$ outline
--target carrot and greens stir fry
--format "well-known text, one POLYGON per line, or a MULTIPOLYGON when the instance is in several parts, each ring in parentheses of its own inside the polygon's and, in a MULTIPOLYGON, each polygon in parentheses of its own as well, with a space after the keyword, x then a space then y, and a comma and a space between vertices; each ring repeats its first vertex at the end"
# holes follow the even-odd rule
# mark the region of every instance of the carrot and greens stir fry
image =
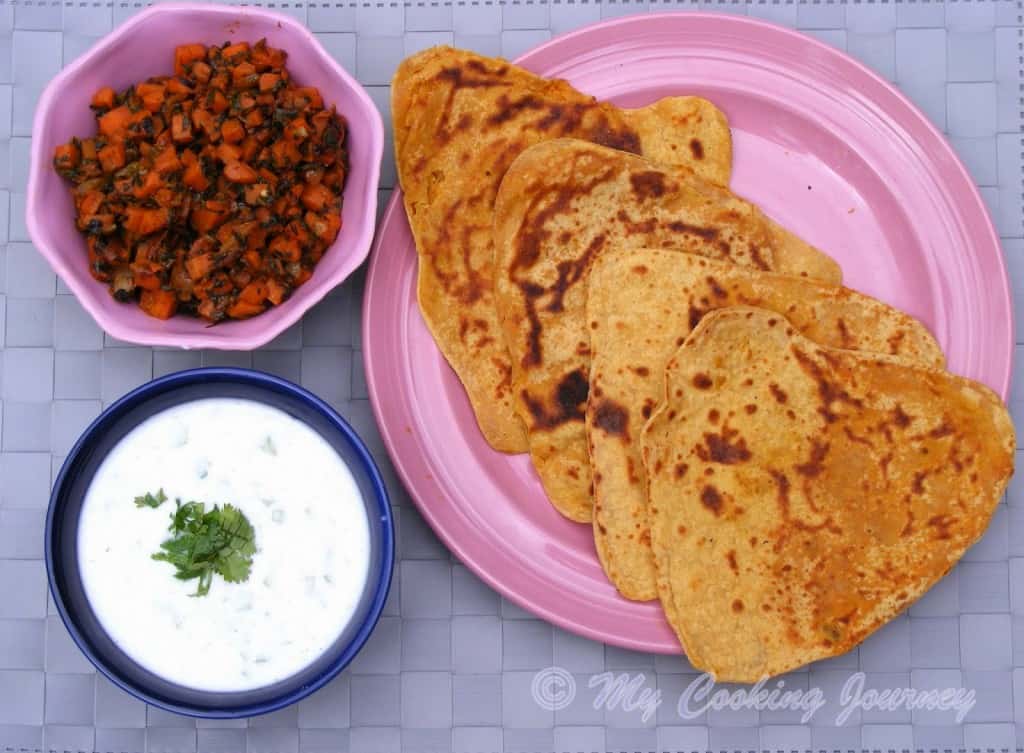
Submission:
POLYGON ((247 318, 283 301, 312 275, 313 268, 340 231, 342 192, 346 176, 346 122, 333 108, 327 110, 317 88, 295 86, 285 66, 286 54, 261 40, 253 45, 243 42, 207 47, 196 43, 176 48, 173 76, 151 78, 120 93, 106 87, 95 93, 91 105, 99 122, 97 135, 58 146, 53 160, 57 171, 72 182, 78 227, 87 237, 90 272, 95 279, 109 283, 111 294, 120 301, 138 300, 144 312, 163 319, 184 312, 215 322, 228 318, 247 318))

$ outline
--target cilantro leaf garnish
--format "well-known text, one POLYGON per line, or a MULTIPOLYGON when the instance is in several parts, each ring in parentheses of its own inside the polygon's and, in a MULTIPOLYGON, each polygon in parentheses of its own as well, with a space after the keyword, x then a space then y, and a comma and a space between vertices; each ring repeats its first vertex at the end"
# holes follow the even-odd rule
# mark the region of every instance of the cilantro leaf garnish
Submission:
POLYGON ((144 507, 157 508, 168 499, 164 491, 161 487, 156 494, 150 493, 135 497, 134 500, 136 507, 144 507))
MULTIPOLYGON (((256 550, 254 529, 244 514, 237 508, 229 504, 221 506, 215 505, 208 512, 204 503, 192 501, 183 503, 178 498, 175 511, 171 513, 170 537, 161 544, 160 551, 150 556, 155 560, 168 562, 176 567, 175 578, 182 580, 198 579, 195 597, 208 595, 214 574, 218 574, 228 582, 242 582, 248 579, 256 550)), ((148 494, 136 499, 136 505, 157 507, 162 500, 153 505, 143 499, 151 498, 155 501, 164 495, 162 489, 156 496, 148 494)))

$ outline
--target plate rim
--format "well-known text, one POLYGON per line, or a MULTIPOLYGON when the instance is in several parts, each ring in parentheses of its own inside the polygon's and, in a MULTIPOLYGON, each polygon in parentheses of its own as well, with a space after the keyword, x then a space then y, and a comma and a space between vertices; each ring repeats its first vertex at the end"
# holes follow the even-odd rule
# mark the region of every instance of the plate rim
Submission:
MULTIPOLYGON (((937 158, 941 157, 953 168, 955 179, 969 190, 972 206, 960 209, 961 218, 973 214, 980 219, 978 240, 1000 251, 995 279, 986 281, 993 293, 1004 301, 1010 314, 1001 348, 1009 357, 996 391, 1003 401, 1007 401, 1012 378, 1016 329, 1013 295, 1001 239, 973 178, 947 138, 915 104, 893 84, 847 53, 798 30, 760 19, 723 13, 672 11, 637 14, 601 20, 555 36, 516 57, 512 63, 529 68, 531 59, 551 52, 576 39, 624 27, 656 25, 661 21, 731 23, 740 35, 752 29, 781 35, 839 61, 896 101, 913 122, 899 124, 910 128, 914 144, 919 144, 923 134, 934 143, 924 151, 928 171, 936 178, 937 158)), ((385 230, 404 211, 401 188, 396 185, 378 224, 377 236, 369 261, 362 307, 362 335, 363 363, 369 400, 387 452, 410 498, 433 530, 460 562, 502 597, 542 619, 574 634, 610 645, 648 653, 680 653, 678 645, 674 650, 594 627, 576 617, 555 611, 529 592, 510 584, 508 576, 502 577, 500 568, 483 564, 437 515, 429 502, 419 499, 424 492, 402 454, 397 437, 400 427, 389 428, 385 406, 386 398, 374 377, 375 343, 370 324, 373 283, 385 230)), ((952 181, 942 180, 943 193, 948 193, 952 181)), ((883 110, 884 119, 893 121, 888 111, 883 110)))

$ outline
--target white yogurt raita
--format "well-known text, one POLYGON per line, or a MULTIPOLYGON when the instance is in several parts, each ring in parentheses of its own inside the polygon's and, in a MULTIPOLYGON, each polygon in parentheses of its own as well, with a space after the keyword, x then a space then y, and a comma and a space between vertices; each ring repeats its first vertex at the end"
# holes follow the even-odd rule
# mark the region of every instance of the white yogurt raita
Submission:
POLYGON ((318 433, 282 411, 255 401, 220 397, 184 403, 152 416, 125 436, 103 461, 87 492, 79 521, 78 556, 85 593, 99 621, 118 646, 143 667, 170 681, 204 691, 240 691, 266 686, 295 674, 319 657, 345 628, 360 600, 369 570, 369 526, 359 490, 346 464, 318 433), (176 500, 235 505, 253 525, 256 547, 248 580, 232 584, 215 575, 207 596, 196 597, 197 580, 176 580, 174 565, 150 558, 167 538, 176 500), (169 499, 158 508, 136 507, 133 498, 162 489, 169 499))

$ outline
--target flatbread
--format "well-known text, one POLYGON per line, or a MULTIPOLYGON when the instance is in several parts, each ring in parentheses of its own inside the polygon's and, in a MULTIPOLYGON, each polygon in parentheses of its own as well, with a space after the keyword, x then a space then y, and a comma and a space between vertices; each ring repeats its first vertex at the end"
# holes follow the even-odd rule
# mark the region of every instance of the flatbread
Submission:
POLYGON ((439 347, 465 387, 483 435, 494 448, 506 452, 526 452, 525 427, 515 414, 510 386, 510 363, 496 319, 492 287, 493 276, 492 209, 499 182, 513 159, 529 145, 562 136, 575 136, 675 163, 685 163, 710 180, 728 183, 731 160, 730 132, 723 114, 705 100, 693 97, 671 97, 639 110, 622 110, 576 91, 564 81, 542 79, 505 61, 447 47, 435 47, 412 56, 401 64, 392 83, 392 107, 397 168, 407 213, 419 255, 418 298, 421 312, 439 347))
POLYGON ((585 414, 594 487, 594 533, 597 552, 608 577, 624 597, 643 601, 658 597, 646 509, 646 489, 639 440, 642 429, 662 396, 666 363, 706 312, 744 303, 784 314, 796 330, 821 345, 896 355, 917 363, 942 369, 945 356, 928 330, 911 316, 863 294, 808 279, 770 274, 671 250, 641 249, 605 254, 596 260, 588 278, 587 315, 591 354, 590 393, 585 414))
POLYGON ((937 369, 909 364, 899 358, 823 347, 797 333, 782 316, 761 309, 729 308, 706 315, 667 366, 665 399, 642 434, 660 598, 692 664, 723 681, 750 682, 848 651, 914 601, 947 572, 984 531, 1013 471, 1015 439, 1010 417, 1000 399, 985 386, 937 369))
POLYGON ((539 144, 522 153, 505 174, 495 205, 496 291, 498 313, 512 360, 511 383, 517 409, 527 428, 532 460, 553 506, 572 521, 591 522, 591 480, 584 425, 584 408, 588 394, 589 348, 585 317, 585 278, 594 260, 612 248, 671 247, 739 265, 839 282, 841 275, 836 262, 771 221, 756 208, 719 185, 706 182, 686 168, 663 165, 632 155, 576 140, 563 139, 539 144))

